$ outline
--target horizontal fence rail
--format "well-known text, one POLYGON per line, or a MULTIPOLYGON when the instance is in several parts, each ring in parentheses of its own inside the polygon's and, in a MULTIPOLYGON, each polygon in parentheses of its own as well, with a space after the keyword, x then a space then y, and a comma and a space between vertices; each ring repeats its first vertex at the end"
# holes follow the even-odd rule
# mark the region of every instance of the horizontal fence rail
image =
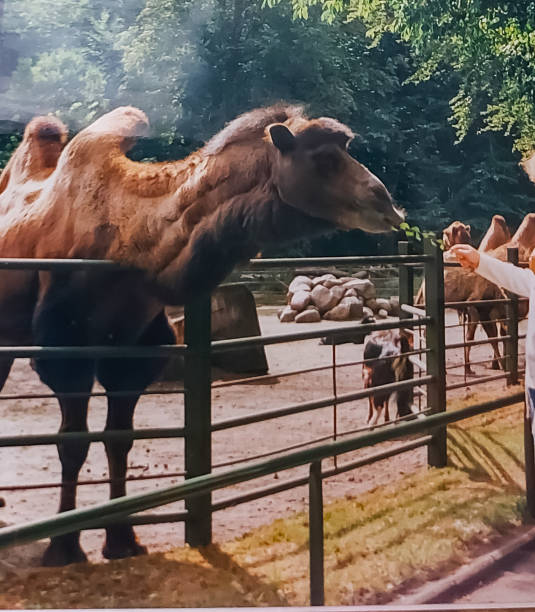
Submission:
POLYGON ((156 491, 119 498, 85 509, 68 511, 45 520, 36 521, 22 526, 13 526, 0 529, 0 548, 48 537, 65 534, 77 529, 92 528, 96 522, 100 524, 116 521, 126 516, 178 501, 182 499, 240 483, 288 469, 305 465, 383 442, 394 440, 411 435, 424 433, 443 426, 523 401, 524 393, 518 393, 511 396, 492 401, 474 405, 453 411, 435 414, 402 424, 387 426, 379 430, 347 440, 336 441, 319 447, 303 450, 255 464, 224 472, 209 474, 190 479, 181 484, 156 491))

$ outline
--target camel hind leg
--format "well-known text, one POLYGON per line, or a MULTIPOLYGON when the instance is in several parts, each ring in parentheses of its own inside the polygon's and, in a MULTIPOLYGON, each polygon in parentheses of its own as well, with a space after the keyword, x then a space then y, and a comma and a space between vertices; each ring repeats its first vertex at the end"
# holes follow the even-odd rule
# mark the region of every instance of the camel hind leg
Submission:
MULTIPOLYGON (((134 411, 141 392, 157 378, 167 362, 167 358, 150 358, 146 359, 112 359, 100 360, 97 365, 97 377, 108 393, 108 411, 106 430, 132 430, 134 411), (125 395, 113 395, 119 393, 125 395)), ((116 439, 105 441, 105 447, 108 460, 110 479, 110 498, 112 499, 126 495, 126 486, 127 458, 133 444, 132 439, 116 439)), ((106 528, 106 542, 103 549, 103 555, 108 559, 129 557, 145 553, 147 549, 138 543, 135 533, 131 525, 127 523, 116 523, 106 528)), ((150 324, 138 342, 139 345, 173 344, 176 340, 163 311, 150 324)))
POLYGON ((494 358, 491 367, 493 370, 497 370, 501 369, 505 370, 505 365, 504 361, 501 356, 499 348, 499 340, 497 339, 498 333, 498 329, 497 324, 493 321, 485 321, 482 325, 490 341, 493 350, 494 358))

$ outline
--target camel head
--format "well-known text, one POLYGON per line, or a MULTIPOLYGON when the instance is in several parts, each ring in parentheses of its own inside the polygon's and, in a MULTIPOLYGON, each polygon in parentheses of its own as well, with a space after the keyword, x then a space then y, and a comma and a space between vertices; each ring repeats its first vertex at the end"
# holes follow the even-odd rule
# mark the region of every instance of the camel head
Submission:
POLYGON ((373 233, 387 232, 400 225, 405 215, 394 206, 391 196, 382 182, 372 173, 349 154, 347 148, 354 135, 348 127, 331 118, 320 118, 307 121, 293 130, 284 123, 275 123, 267 126, 266 131, 269 140, 273 146, 273 176, 274 184, 282 201, 313 217, 324 219, 343 229, 361 229, 373 233))
POLYGON ((443 241, 445 250, 449 250, 455 244, 471 244, 471 226, 458 221, 453 221, 443 232, 443 241))

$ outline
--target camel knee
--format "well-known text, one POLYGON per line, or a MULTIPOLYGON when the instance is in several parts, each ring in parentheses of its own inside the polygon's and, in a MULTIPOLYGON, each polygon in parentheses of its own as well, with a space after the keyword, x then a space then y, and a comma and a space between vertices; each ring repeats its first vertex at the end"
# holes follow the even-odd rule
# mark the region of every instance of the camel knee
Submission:
POLYGON ((59 443, 57 447, 59 457, 62 467, 62 471, 65 477, 76 478, 81 468, 87 457, 89 448, 89 442, 85 442, 80 440, 81 441, 67 442, 59 443))

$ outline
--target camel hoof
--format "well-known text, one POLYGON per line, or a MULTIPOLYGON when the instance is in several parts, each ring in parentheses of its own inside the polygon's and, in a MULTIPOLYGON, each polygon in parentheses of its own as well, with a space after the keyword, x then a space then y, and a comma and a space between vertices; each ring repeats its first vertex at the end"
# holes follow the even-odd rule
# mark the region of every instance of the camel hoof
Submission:
POLYGON ((500 364, 497 362, 493 361, 491 367, 492 370, 500 370, 500 364))
POLYGON ((127 544, 117 544, 113 545, 106 543, 102 550, 103 556, 107 559, 119 559, 143 555, 147 554, 147 547, 139 544, 136 540, 127 544))
POLYGON ((465 374, 468 376, 475 376, 475 372, 471 368, 467 368, 465 371, 465 374))
POLYGON ((60 540, 52 539, 43 556, 41 564, 46 567, 59 567, 68 565, 74 563, 80 563, 88 561, 86 555, 80 546, 78 540, 60 540))

